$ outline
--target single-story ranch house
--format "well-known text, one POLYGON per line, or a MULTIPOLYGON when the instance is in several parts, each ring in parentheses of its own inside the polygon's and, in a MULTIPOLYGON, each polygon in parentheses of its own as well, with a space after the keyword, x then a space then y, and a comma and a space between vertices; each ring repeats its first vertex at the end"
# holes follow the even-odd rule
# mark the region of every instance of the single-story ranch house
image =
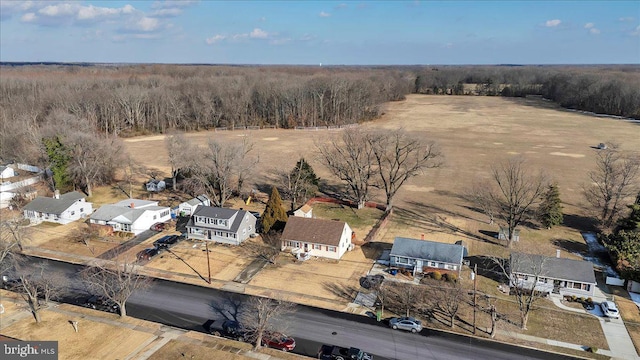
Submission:
POLYGON ((299 249, 312 256, 324 257, 334 259, 340 259, 346 251, 352 248, 352 239, 353 233, 348 224, 342 221, 320 219, 290 216, 286 224, 281 238, 282 250, 288 249, 299 249))
POLYGON ((589 297, 593 296, 596 285, 596 281, 592 262, 587 261, 520 253, 513 253, 510 258, 511 287, 519 286, 520 288, 531 289, 542 292, 581 297, 589 297))
POLYGON ((459 275, 462 267, 463 259, 465 252, 464 246, 456 244, 450 244, 424 240, 396 237, 390 252, 390 266, 407 268, 417 273, 427 273, 437 271, 444 273, 455 273, 459 275))
POLYGON ((216 242, 229 244, 238 245, 254 234, 256 233, 256 217, 248 211, 208 206, 197 206, 197 207, 186 226, 187 230, 187 238, 191 239, 208 240, 216 242))
POLYGON ((165 222, 171 220, 170 208, 159 206, 157 201, 151 201, 136 199, 127 199, 114 204, 104 205, 97 210, 90 216, 90 224, 106 225, 110 226, 116 231, 130 232, 136 235, 150 229, 151 225, 158 222, 165 222))
POLYGON ((91 214, 93 210, 92 203, 86 202, 84 194, 74 191, 61 195, 56 191, 54 197, 38 197, 32 201, 23 208, 24 217, 34 223, 38 223, 44 221, 52 222, 62 224, 67 224, 85 217, 91 214))

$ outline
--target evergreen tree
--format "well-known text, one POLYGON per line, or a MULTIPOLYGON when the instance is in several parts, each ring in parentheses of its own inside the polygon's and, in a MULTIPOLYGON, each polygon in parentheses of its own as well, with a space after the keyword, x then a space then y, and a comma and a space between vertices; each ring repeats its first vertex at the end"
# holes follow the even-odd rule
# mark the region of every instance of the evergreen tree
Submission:
POLYGON ((538 209, 538 219, 545 227, 550 228, 554 226, 562 224, 563 220, 563 215, 559 191, 556 184, 551 184, 546 192, 542 196, 542 201, 538 209))
POLYGON ((284 180, 285 184, 285 195, 288 199, 289 197, 291 210, 292 212, 299 203, 304 203, 317 192, 320 179, 316 175, 312 167, 304 158, 300 158, 296 165, 286 177, 284 180))
POLYGON ((274 186, 271 193, 261 220, 262 225, 263 233, 267 233, 272 230, 276 230, 277 231, 282 229, 286 223, 287 219, 287 215, 283 205, 281 197, 276 187, 274 186))
POLYGON ((63 193, 73 188, 71 182, 68 172, 68 170, 70 159, 70 155, 68 150, 60 140, 60 138, 56 136, 57 137, 46 138, 42 140, 48 157, 52 174, 54 189, 58 189, 63 193))

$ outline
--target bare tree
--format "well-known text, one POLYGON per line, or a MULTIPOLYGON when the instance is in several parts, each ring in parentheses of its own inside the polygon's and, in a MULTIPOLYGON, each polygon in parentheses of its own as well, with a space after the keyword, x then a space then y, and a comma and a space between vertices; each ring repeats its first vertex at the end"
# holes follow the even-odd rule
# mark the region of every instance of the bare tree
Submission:
POLYGON ((84 282, 88 288, 105 297, 112 301, 118 305, 121 317, 126 317, 126 304, 131 295, 136 291, 141 291, 147 289, 151 284, 151 278, 145 277, 139 274, 138 268, 135 263, 123 260, 119 254, 113 263, 109 264, 98 264, 90 266, 82 272, 82 277, 84 282))
POLYGON ((427 291, 425 287, 404 282, 402 283, 389 283, 390 286, 386 289, 386 302, 388 306, 395 307, 400 311, 405 312, 407 317, 409 317, 411 312, 417 310, 418 305, 422 304, 427 291))
POLYGON ((476 184, 475 189, 482 192, 475 195, 476 204, 482 209, 489 210, 489 214, 494 214, 503 221, 507 228, 508 234, 507 239, 508 247, 512 246, 516 227, 528 218, 533 207, 539 202, 548 182, 546 176, 540 172, 535 174, 528 168, 523 158, 513 158, 492 168, 491 181, 484 184, 476 184))
POLYGON ((74 132, 64 139, 63 142, 71 151, 71 157, 68 170, 74 183, 78 185, 86 191, 87 195, 91 196, 93 186, 110 182, 113 179, 115 171, 121 161, 123 153, 123 149, 121 144, 117 138, 103 138, 90 133, 80 132, 74 132))
POLYGON ((25 220, 21 217, 7 218, 0 219, 0 275, 4 275, 15 268, 15 262, 17 259, 18 253, 22 251, 24 244, 30 233, 29 228, 23 226, 22 222, 25 220))
POLYGON ((173 181, 173 189, 178 190, 177 180, 181 172, 189 168, 191 164, 189 160, 196 151, 192 145, 188 141, 184 134, 180 133, 176 133, 166 137, 165 142, 168 150, 169 158, 169 162, 171 166, 171 174, 173 181))
POLYGON ((485 214, 489 217, 489 224, 494 224, 495 218, 495 214, 497 210, 494 203, 490 201, 491 197, 491 190, 490 183, 486 182, 482 183, 475 183, 466 196, 465 194, 466 199, 476 206, 485 214))
POLYGON ((369 134, 357 128, 351 128, 345 130, 340 138, 334 138, 327 144, 317 144, 324 165, 329 169, 333 175, 346 182, 359 209, 363 208, 369 196, 369 188, 374 183, 377 170, 374 166, 375 160, 374 153, 369 140, 369 134))
POLYGON ((621 151, 616 144, 608 144, 606 149, 598 150, 596 154, 596 170, 589 172, 590 184, 586 184, 583 188, 586 199, 597 215, 597 219, 606 230, 614 226, 621 212, 640 189, 640 158, 638 153, 621 151))
POLYGON ((245 242, 242 244, 246 249, 249 254, 264 259, 270 263, 270 264, 277 265, 277 259, 282 250, 281 231, 270 231, 261 235, 261 241, 253 241, 245 242))
POLYGON ((526 330, 529 314, 534 307, 537 300, 547 296, 553 289, 553 284, 548 284, 544 281, 545 265, 547 257, 540 255, 520 253, 513 252, 510 256, 509 260, 493 257, 491 258, 497 265, 509 282, 511 293, 515 296, 519 311, 521 329, 526 330))
POLYGON ((406 181, 429 168, 436 168, 442 166, 442 154, 434 142, 425 142, 418 138, 410 135, 401 129, 391 132, 378 132, 368 137, 378 169, 378 173, 380 180, 380 186, 385 191, 386 199, 386 211, 391 211, 393 204, 393 199, 397 192, 406 181))
POLYGON ((283 327, 282 320, 283 316, 292 312, 295 310, 295 304, 281 300, 263 297, 253 296, 248 302, 240 315, 241 324, 247 333, 247 338, 254 343, 254 351, 261 347, 263 337, 267 331, 278 331, 282 332, 282 329, 276 329, 276 327, 283 327))
POLYGON ((11 290, 18 292, 27 304, 36 322, 41 322, 40 311, 49 305, 49 301, 57 298, 62 295, 67 287, 67 279, 60 273, 49 269, 47 263, 42 262, 32 266, 28 266, 18 259, 14 263, 16 275, 18 281, 11 290))
POLYGON ((243 141, 242 144, 223 144, 210 139, 207 150, 201 152, 204 154, 203 158, 196 159, 191 165, 190 172, 189 186, 196 192, 212 194, 212 199, 215 206, 222 207, 227 200, 232 196, 234 187, 234 181, 244 177, 247 174, 240 174, 247 171, 247 167, 252 167, 257 161, 248 154, 252 151, 252 147, 248 141, 243 141))
POLYGON ((449 319, 450 327, 455 327, 455 318, 459 311, 461 303, 463 303, 466 295, 460 281, 456 281, 452 283, 447 283, 442 286, 434 287, 433 290, 433 298, 435 301, 436 307, 449 319))

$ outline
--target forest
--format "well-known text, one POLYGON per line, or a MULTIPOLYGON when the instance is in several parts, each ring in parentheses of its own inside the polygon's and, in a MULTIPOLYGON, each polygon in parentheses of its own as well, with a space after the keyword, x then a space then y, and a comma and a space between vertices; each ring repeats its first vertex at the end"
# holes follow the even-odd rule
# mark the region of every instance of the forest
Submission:
POLYGON ((96 135, 124 137, 155 133, 166 133, 173 130, 196 131, 222 127, 232 128, 257 127, 293 128, 297 126, 338 126, 372 120, 380 116, 385 102, 402 100, 409 93, 480 96, 516 96, 539 95, 567 108, 640 119, 640 65, 568 66, 265 66, 125 64, 61 64, 37 65, 3 63, 0 71, 0 158, 36 162, 33 146, 43 147, 37 136, 40 132, 51 134, 71 124, 81 123, 82 130, 94 131, 96 135))

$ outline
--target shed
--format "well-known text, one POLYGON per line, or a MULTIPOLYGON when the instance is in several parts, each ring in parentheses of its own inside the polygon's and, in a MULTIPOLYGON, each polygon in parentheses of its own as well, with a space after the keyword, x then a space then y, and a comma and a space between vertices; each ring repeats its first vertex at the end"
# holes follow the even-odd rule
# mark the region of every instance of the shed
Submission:
POLYGON ((0 166, 0 179, 4 179, 9 178, 16 176, 16 173, 14 169, 8 166, 0 166))
POLYGON ((313 210, 311 206, 307 204, 306 204, 294 211, 293 215, 297 217, 310 218, 312 218, 312 210, 313 210))
POLYGON ((161 180, 153 179, 146 183, 146 187, 147 191, 154 192, 158 192, 162 191, 166 189, 166 185, 165 181, 161 180))

